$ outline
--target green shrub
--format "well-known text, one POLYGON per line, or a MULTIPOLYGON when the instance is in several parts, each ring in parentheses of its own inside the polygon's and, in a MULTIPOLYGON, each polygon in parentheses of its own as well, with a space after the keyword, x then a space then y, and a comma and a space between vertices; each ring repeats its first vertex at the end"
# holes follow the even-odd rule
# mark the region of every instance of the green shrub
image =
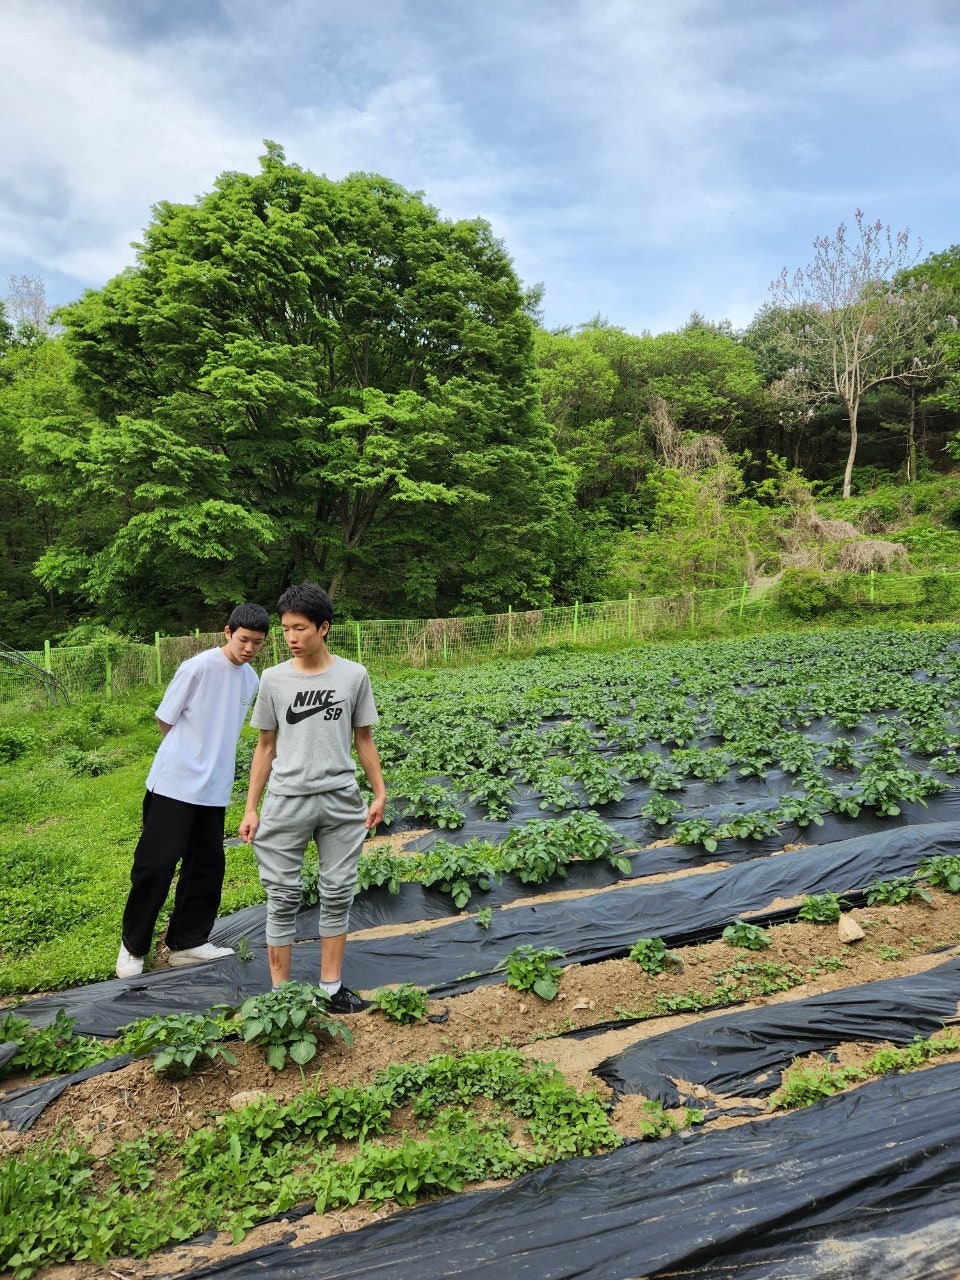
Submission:
POLYGON ((776 601, 789 613, 804 620, 824 615, 841 608, 844 602, 841 591, 831 577, 811 569, 788 568, 784 571, 776 588, 776 601))
POLYGON ((319 1051, 318 1033, 325 1030, 330 1036, 340 1035, 349 1045, 353 1036, 343 1024, 327 1016, 329 998, 324 990, 306 984, 285 981, 279 988, 250 997, 237 1010, 243 1041, 262 1045, 270 1067, 281 1071, 289 1057, 301 1067, 312 1060, 319 1051))
POLYGON ((36 734, 29 730, 23 729, 0 728, 0 765, 11 764, 20 759, 36 748, 39 740, 36 734))

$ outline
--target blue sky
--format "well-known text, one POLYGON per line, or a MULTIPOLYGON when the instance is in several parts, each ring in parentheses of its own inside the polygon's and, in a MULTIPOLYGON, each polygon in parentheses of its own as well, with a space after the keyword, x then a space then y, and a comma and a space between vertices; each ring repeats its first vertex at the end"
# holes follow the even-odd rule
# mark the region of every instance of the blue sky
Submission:
POLYGON ((524 283, 542 282, 547 326, 580 325, 596 314, 634 333, 681 328, 692 311, 742 327, 767 300, 770 280, 810 261, 813 238, 853 222, 856 208, 921 242, 921 257, 960 242, 960 133, 954 119, 960 92, 960 0, 360 0, 4 0, 0 80, 0 295, 11 274, 40 275, 51 305, 69 301, 134 262, 132 248, 157 200, 193 201, 226 169, 254 171, 266 137, 281 144, 289 160, 335 179, 357 170, 379 172, 424 195, 446 218, 484 216, 503 241, 524 283))

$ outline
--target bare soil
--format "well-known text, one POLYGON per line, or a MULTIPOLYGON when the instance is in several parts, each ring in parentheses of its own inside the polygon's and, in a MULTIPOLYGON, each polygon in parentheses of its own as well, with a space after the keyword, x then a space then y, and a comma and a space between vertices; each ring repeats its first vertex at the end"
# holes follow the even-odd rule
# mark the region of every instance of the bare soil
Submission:
MULTIPOLYGON (((24 1135, 0 1130, 0 1150, 12 1153, 66 1126, 103 1155, 147 1130, 164 1129, 180 1135, 213 1122, 218 1115, 261 1091, 285 1101, 319 1079, 321 1087, 368 1082, 389 1063, 421 1061, 439 1053, 512 1045, 537 1058, 554 1062, 575 1087, 609 1092, 591 1073, 602 1060, 637 1040, 723 1011, 653 1017, 656 998, 697 991, 709 1006, 716 1001, 715 975, 743 960, 795 967, 806 980, 787 991, 748 999, 747 1006, 801 998, 844 987, 918 972, 944 962, 960 946, 960 896, 931 891, 932 902, 863 908, 850 913, 866 934, 858 943, 842 943, 836 925, 788 924, 771 928, 772 945, 759 953, 736 949, 721 940, 682 949, 679 963, 653 978, 627 958, 566 968, 557 998, 551 1002, 498 985, 432 1003, 429 1012, 446 1020, 399 1026, 375 1010, 350 1018, 353 1045, 331 1039, 303 1076, 298 1066, 272 1071, 259 1049, 236 1043, 237 1064, 213 1063, 195 1076, 174 1082, 156 1076, 148 1059, 70 1087, 24 1135), (610 1022, 610 1030, 579 1041, 565 1033, 610 1022), (625 1019, 639 1016, 646 1020, 626 1025, 625 1019)), ((279 1240, 298 1243, 354 1229, 397 1210, 388 1204, 376 1212, 364 1207, 272 1222, 257 1227, 237 1246, 223 1235, 211 1243, 192 1243, 140 1260, 119 1260, 106 1269, 88 1263, 51 1267, 40 1273, 47 1280, 91 1280, 109 1277, 166 1277, 279 1240)), ((613 1125, 625 1137, 639 1136, 640 1097, 620 1098, 613 1112, 613 1125)), ((843 1045, 840 1060, 852 1065, 881 1045, 843 1045)), ((739 1117, 721 1116, 710 1124, 727 1126, 743 1122, 739 1117)), ((12 1077, 2 1087, 13 1090, 29 1081, 12 1077)), ((403 931, 426 927, 420 923, 401 927, 403 931)))

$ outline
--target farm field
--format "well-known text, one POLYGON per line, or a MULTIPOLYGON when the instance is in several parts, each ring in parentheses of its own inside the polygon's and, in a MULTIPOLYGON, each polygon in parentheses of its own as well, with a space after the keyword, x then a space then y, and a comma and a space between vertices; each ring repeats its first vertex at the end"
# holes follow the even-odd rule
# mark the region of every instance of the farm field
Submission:
MULTIPOLYGON (((5 1214, 4 1264, 23 1276, 245 1275, 265 1266, 282 1275, 891 1275, 944 1275, 960 1266, 954 1231, 960 1184, 951 1119, 960 1082, 960 810, 957 708, 960 632, 946 627, 905 632, 865 631, 663 646, 599 655, 577 652, 377 683, 380 747, 391 792, 391 823, 363 859, 345 978, 368 994, 390 983, 397 997, 339 1027, 317 1020, 317 1055, 275 1068, 230 1014, 267 987, 261 908, 255 902, 221 921, 215 936, 238 946, 235 959, 189 971, 165 969, 161 948, 151 974, 55 991, 7 1012, 7 1092, 2 1095, 5 1214), (193 1074, 158 1073, 129 1029, 152 1017, 217 1021, 193 1074), (94 1044, 111 1069, 65 1086, 63 1076, 33 1084, 22 1067, 61 1008, 61 1050, 94 1044), (390 1017, 405 992, 411 1021, 390 1017)), ((315 976, 317 945, 308 876, 293 977, 308 985, 315 976)))

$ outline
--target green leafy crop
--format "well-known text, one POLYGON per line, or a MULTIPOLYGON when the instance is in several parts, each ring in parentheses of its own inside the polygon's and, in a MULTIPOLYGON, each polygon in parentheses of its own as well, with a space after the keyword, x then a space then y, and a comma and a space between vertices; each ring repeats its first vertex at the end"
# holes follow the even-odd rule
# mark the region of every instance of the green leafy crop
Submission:
POLYGON ((765 949, 771 945, 771 940, 769 934, 759 926, 738 919, 725 927, 721 935, 722 940, 733 946, 753 950, 765 949))
POLYGON ((520 991, 531 991, 545 1000, 553 1000, 558 992, 563 969, 551 965, 551 961, 565 959, 564 953, 557 948, 549 947, 538 950, 526 944, 517 947, 495 966, 496 970, 506 970, 506 981, 508 986, 520 991))
POLYGON ((313 1059, 319 1050, 318 1037, 323 1030, 332 1036, 340 1035, 347 1043, 352 1043, 352 1035, 342 1023, 327 1016, 328 996, 322 989, 306 984, 287 982, 275 990, 249 997, 237 1010, 243 1040, 264 1046, 268 1063, 276 1070, 282 1070, 288 1057, 301 1066, 313 1059))
POLYGON ((428 1006, 426 994, 422 989, 410 983, 402 983, 394 987, 378 987, 372 997, 374 1004, 390 1019, 400 1024, 415 1022, 426 1016, 428 1006))

